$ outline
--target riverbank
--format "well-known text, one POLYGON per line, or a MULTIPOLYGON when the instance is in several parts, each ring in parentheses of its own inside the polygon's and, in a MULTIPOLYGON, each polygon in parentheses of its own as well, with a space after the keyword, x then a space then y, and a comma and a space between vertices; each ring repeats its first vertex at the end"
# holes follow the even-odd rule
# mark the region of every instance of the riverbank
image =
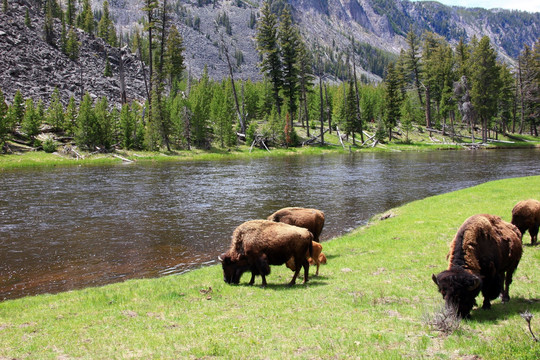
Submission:
POLYGON ((118 150, 112 153, 91 153, 79 151, 65 153, 62 147, 58 147, 58 151, 53 153, 46 153, 42 151, 17 151, 12 154, 0 154, 0 170, 13 168, 82 165, 101 165, 127 163, 163 162, 172 161, 201 161, 252 158, 275 157, 298 155, 317 155, 329 153, 370 152, 430 151, 442 150, 485 149, 510 148, 532 148, 540 146, 540 139, 529 136, 515 135, 508 137, 500 137, 499 142, 491 142, 487 145, 477 144, 471 144, 470 142, 458 143, 453 142, 446 136, 434 134, 430 136, 426 133, 411 135, 410 142, 395 141, 384 144, 370 142, 363 146, 355 145, 346 141, 341 145, 336 134, 326 134, 325 139, 329 144, 324 146, 316 145, 308 145, 299 147, 263 149, 242 145, 229 149, 212 148, 211 150, 202 150, 198 149, 168 152, 158 152, 118 150))
POLYGON ((533 314, 532 329, 540 335, 540 277, 537 270, 540 257, 540 247, 530 247, 529 233, 524 236, 524 254, 510 288, 511 301, 506 305, 495 299, 491 310, 473 309, 471 320, 462 322, 459 329, 448 335, 429 327, 429 320, 441 307, 442 299, 431 279, 431 274, 445 269, 448 245, 457 229, 468 216, 478 213, 492 213, 510 221, 512 205, 524 198, 540 198, 540 176, 495 181, 478 186, 417 201, 373 217, 371 222, 347 235, 322 243, 329 262, 320 268, 320 277, 312 277, 307 285, 285 286, 292 274, 286 267, 273 266, 266 289, 247 286, 249 275, 244 275, 239 286, 224 284, 220 266, 205 267, 185 274, 148 280, 133 280, 117 284, 52 295, 35 296, 0 303, 0 358, 111 358, 169 359, 186 358, 380 358, 384 359, 410 357, 508 359, 537 359, 540 354, 540 344, 533 342, 520 312, 528 311, 533 314))

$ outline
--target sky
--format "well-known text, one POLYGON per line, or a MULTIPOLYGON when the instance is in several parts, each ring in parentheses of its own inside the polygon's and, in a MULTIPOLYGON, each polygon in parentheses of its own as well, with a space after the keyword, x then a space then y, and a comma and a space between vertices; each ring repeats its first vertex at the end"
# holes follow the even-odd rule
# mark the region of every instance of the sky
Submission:
POLYGON ((540 12, 540 0, 434 0, 443 4, 451 6, 474 7, 478 7, 487 9, 498 8, 509 9, 533 12, 540 12))

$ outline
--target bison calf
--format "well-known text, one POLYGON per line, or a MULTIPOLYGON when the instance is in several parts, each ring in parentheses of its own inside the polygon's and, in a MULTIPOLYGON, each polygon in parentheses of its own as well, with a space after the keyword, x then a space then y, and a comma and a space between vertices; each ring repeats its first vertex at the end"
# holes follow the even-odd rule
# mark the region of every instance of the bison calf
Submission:
POLYGON ((324 214, 322 211, 315 209, 295 207, 287 207, 277 211, 268 217, 267 220, 276 222, 280 222, 308 229, 313 235, 314 241, 319 242, 319 237, 324 226, 325 219, 324 214))
MULTIPOLYGON (((313 240, 312 246, 313 250, 311 256, 310 256, 309 252, 306 253, 306 257, 310 265, 317 265, 315 276, 318 276, 320 264, 326 264, 327 260, 325 256, 322 252, 322 245, 314 241, 313 240)), ((294 258, 290 258, 286 263, 286 266, 293 271, 296 271, 296 267, 295 263, 294 258)))
POLYGON ((531 237, 531 244, 533 245, 537 243, 537 237, 540 225, 540 202, 536 200, 532 199, 522 201, 518 202, 514 207, 512 211, 512 223, 520 230, 521 234, 522 239, 524 234, 528 229, 531 237))
POLYGON ((270 273, 270 265, 282 265, 292 257, 297 264, 302 264, 296 270, 289 285, 294 285, 301 267, 304 267, 304 283, 308 281, 309 264, 306 258, 306 252, 312 253, 312 245, 313 235, 306 229, 286 224, 263 220, 252 220, 242 224, 234 230, 230 247, 228 251, 219 257, 223 268, 224 282, 238 284, 243 273, 249 270, 252 274, 249 284, 253 286, 255 275, 262 275, 262 287, 267 285, 265 276, 270 273))
POLYGON ((483 308, 488 310, 491 306, 490 301, 496 298, 502 293, 502 301, 506 303, 509 299, 509 289, 514 271, 517 267, 522 255, 522 245, 518 229, 513 225, 494 215, 481 214, 470 217, 460 227, 451 244, 448 269, 432 277, 447 305, 455 308, 459 316, 463 318, 468 317, 472 308, 476 303, 475 298, 481 291, 484 297, 483 308))

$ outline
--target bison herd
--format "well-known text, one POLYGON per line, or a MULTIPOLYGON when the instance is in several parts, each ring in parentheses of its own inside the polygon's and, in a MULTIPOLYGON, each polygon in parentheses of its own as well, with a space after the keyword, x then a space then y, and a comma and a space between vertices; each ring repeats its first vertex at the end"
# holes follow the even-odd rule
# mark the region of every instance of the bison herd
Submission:
POLYGON ((516 204, 512 211, 512 222, 508 223, 497 216, 485 214, 471 216, 462 224, 451 243, 449 252, 447 256, 449 262, 448 269, 432 277, 448 307, 453 307, 461 318, 470 317, 470 312, 476 303, 475 297, 481 292, 484 298, 482 309, 487 309, 491 307, 490 301, 500 296, 503 303, 509 301, 509 287, 512 281, 513 274, 517 267, 522 255, 522 239, 525 231, 529 230, 532 245, 536 244, 540 220, 540 201, 529 199, 516 204))
MULTIPOLYGON (((478 295, 482 293, 484 299, 482 308, 487 309, 491 307, 490 302, 501 295, 503 303, 509 301, 509 288, 514 273, 522 256, 522 238, 525 231, 529 231, 532 245, 536 244, 540 221, 540 201, 529 199, 516 204, 512 211, 512 221, 509 223, 494 215, 482 214, 471 216, 459 228, 451 244, 447 258, 449 262, 448 269, 432 277, 447 306, 454 308, 458 315, 463 318, 469 317, 478 295)), ((262 278, 262 286, 267 286, 266 277, 270 272, 270 265, 285 265, 295 272, 289 285, 294 285, 301 269, 304 268, 304 283, 308 281, 310 263, 317 265, 316 276, 319 271, 319 265, 326 263, 326 258, 319 243, 319 237, 324 226, 324 213, 316 209, 290 207, 279 210, 264 220, 254 220, 243 223, 234 230, 229 250, 218 258, 222 263, 225 283, 238 284, 243 273, 247 271, 251 272, 250 286, 254 284, 255 276, 259 274, 262 278)))

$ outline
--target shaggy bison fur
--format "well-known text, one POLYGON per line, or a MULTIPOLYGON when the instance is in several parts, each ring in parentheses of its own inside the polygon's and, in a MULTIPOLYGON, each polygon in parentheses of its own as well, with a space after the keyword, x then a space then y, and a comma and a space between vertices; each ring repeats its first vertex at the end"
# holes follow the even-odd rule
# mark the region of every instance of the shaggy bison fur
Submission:
POLYGON ((536 200, 532 199, 522 201, 518 202, 514 207, 512 211, 512 223, 520 230, 522 238, 526 230, 528 230, 531 237, 531 244, 533 245, 537 243, 537 237, 540 225, 540 202, 536 200))
POLYGON ((521 234, 515 226, 494 215, 481 214, 472 216, 465 221, 459 229, 452 242, 448 256, 449 260, 449 269, 431 277, 438 287, 447 305, 455 308, 459 316, 463 318, 468 317, 472 308, 476 303, 475 298, 481 291, 484 297, 483 308, 488 310, 491 306, 490 301, 497 298, 502 292, 502 302, 507 302, 509 298, 509 289, 514 271, 517 267, 522 255, 521 234))
POLYGON ((265 276, 270 274, 270 265, 282 265, 292 257, 301 266, 297 268, 289 285, 294 285, 302 266, 304 270, 304 283, 308 281, 309 264, 306 258, 306 252, 312 253, 312 245, 313 235, 306 229, 291 225, 264 220, 252 220, 242 224, 234 230, 230 247, 228 251, 219 257, 223 268, 225 282, 238 284, 243 273, 249 270, 252 274, 249 284, 253 286, 255 275, 262 275, 262 287, 267 285, 265 276))
MULTIPOLYGON (((322 252, 322 245, 314 241, 313 240, 312 246, 313 250, 311 255, 311 257, 309 253, 310 252, 306 253, 306 257, 310 265, 317 265, 315 276, 318 276, 320 264, 326 264, 327 260, 325 255, 322 252)), ((286 266, 293 271, 296 271, 296 267, 295 263, 294 258, 290 258, 286 263, 286 266)))
POLYGON ((287 207, 277 211, 268 217, 267 220, 271 221, 284 223, 308 229, 313 235, 314 241, 319 242, 319 237, 323 229, 325 220, 324 214, 322 211, 315 209, 295 207, 287 207))

